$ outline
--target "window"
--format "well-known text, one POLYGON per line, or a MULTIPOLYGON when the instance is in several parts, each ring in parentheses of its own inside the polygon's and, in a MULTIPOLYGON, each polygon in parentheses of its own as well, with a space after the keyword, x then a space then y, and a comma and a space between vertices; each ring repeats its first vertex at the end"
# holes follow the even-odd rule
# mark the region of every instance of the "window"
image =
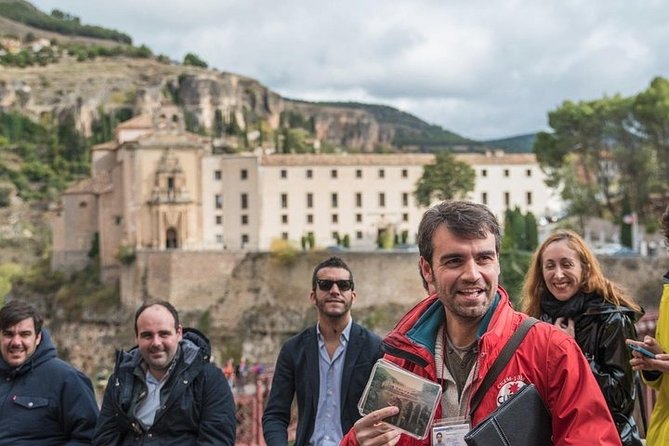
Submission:
POLYGON ((510 193, 508 192, 504 192, 504 202, 506 207, 509 207, 510 205, 510 193))
POLYGON ((527 177, 531 177, 532 175, 532 171, 531 169, 527 169, 526 171, 526 175, 527 177))
POLYGON ((248 177, 248 170, 246 169, 241 169, 240 174, 240 179, 242 180, 246 180, 248 177))
POLYGON ((222 178, 222 174, 221 170, 215 170, 214 173, 214 180, 221 180, 222 178))
POLYGON ((385 178, 385 170, 383 169, 379 169, 378 174, 379 178, 385 178))
POLYGON ((508 177, 510 176, 510 172, 509 169, 504 169, 503 173, 504 177, 508 177))
POLYGON ((79 203, 79 207, 82 208, 86 208, 88 205, 88 203, 84 201, 83 201, 79 203))
POLYGON ((216 194, 215 197, 215 208, 218 209, 222 209, 223 205, 223 201, 222 196, 221 194, 216 194))
POLYGON ((408 169, 402 169, 401 172, 401 177, 404 178, 408 178, 408 169))
POLYGON ((405 192, 406 193, 402 193, 402 206, 404 207, 408 207, 409 203, 409 194, 405 192))
POLYGON ((333 208, 337 208, 338 206, 338 194, 336 193, 332 193, 331 196, 331 207, 333 208))
POLYGON ((285 169, 281 169, 280 173, 280 177, 283 179, 286 179, 287 177, 287 170, 285 169))
POLYGON ((337 224, 338 222, 338 214, 332 214, 331 219, 331 220, 333 224, 337 224))
POLYGON ((358 213, 355 218, 356 218, 356 222, 358 223, 362 223, 362 214, 358 213))
POLYGON ((355 174, 356 178, 362 178, 363 174, 362 173, 362 169, 356 169, 355 174))
POLYGON ((215 217, 215 221, 216 225, 222 225, 223 221, 223 217, 220 215, 216 215, 215 217))
POLYGON ((313 224, 313 214, 307 214, 306 217, 306 222, 309 224, 313 224))
POLYGON ((526 202, 528 206, 531 206, 532 204, 532 192, 527 192, 526 195, 526 202))
POLYGON ((241 224, 243 225, 247 225, 248 223, 248 215, 244 214, 242 214, 241 217, 241 224))
POLYGON ((313 170, 311 169, 307 169, 305 173, 307 179, 311 179, 313 176, 313 170))
POLYGON ((174 190, 175 186, 175 178, 170 176, 171 177, 167 177, 167 187, 168 191, 170 191, 174 190))
POLYGON ((281 216, 281 220, 282 224, 287 224, 288 222, 288 215, 286 214, 282 214, 281 216))
POLYGON ((288 240, 288 233, 286 232, 282 232, 281 237, 284 240, 288 240))
POLYGON ((313 208, 313 193, 307 193, 306 198, 306 207, 309 208, 313 208))
POLYGON ((116 225, 121 225, 123 221, 123 217, 119 215, 118 215, 114 217, 114 221, 116 225))
POLYGON ((482 169, 481 172, 481 176, 483 177, 487 177, 487 169, 482 169))
POLYGON ((242 234, 241 237, 242 248, 249 242, 249 238, 248 234, 242 234))
POLYGON ((488 203, 488 196, 487 192, 482 192, 481 195, 481 203, 485 205, 489 204, 488 203))
POLYGON ((223 235, 221 234, 216 234, 216 241, 217 243, 222 244, 223 242, 223 235))
POLYGON ((288 194, 286 193, 282 193, 280 197, 281 203, 281 208, 285 208, 284 209, 288 207, 288 194))
POLYGON ((379 199, 379 207, 385 207, 385 193, 381 192, 378 197, 379 199))
POLYGON ((362 231, 356 231, 356 239, 361 240, 363 238, 363 234, 362 231))
POLYGON ((355 199, 356 207, 360 208, 361 206, 362 208, 362 193, 359 193, 359 192, 355 194, 355 199))
POLYGON ((334 231, 331 235, 333 240, 339 241, 339 236, 338 232, 334 231))
POLYGON ((332 169, 331 172, 331 178, 337 178, 338 176, 337 171, 336 169, 332 169))
POLYGON ((240 199, 241 197, 241 209, 248 209, 248 194, 246 193, 242 193, 240 199))
POLYGON ((409 220, 409 214, 407 213, 403 213, 402 216, 402 221, 404 222, 408 222, 409 220))

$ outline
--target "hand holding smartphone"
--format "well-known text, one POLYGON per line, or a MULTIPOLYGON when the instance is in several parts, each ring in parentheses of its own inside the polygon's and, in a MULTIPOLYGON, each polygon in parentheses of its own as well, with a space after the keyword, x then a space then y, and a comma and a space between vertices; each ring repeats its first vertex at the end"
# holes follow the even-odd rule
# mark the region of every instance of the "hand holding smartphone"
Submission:
POLYGON ((653 359, 655 359, 655 354, 644 348, 635 344, 629 343, 626 345, 631 349, 638 352, 647 357, 653 359))

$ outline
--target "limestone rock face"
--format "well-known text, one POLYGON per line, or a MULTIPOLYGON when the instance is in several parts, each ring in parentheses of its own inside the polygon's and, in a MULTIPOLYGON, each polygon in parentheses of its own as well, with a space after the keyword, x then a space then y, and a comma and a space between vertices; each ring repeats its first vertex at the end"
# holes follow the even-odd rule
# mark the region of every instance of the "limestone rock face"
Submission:
POLYGON ((80 62, 65 58, 58 63, 24 68, 4 67, 0 72, 0 110, 19 112, 44 123, 63 120, 71 114, 79 131, 86 136, 91 136, 93 123, 103 113, 111 113, 120 109, 131 111, 133 115, 152 112, 162 104, 173 102, 180 106, 188 117, 196 122, 199 129, 211 133, 218 113, 224 123, 229 124, 234 119, 241 131, 250 133, 261 121, 275 131, 281 125, 281 113, 288 110, 299 114, 312 123, 315 140, 360 151, 371 151, 380 145, 390 146, 395 132, 394 125, 380 124, 372 113, 362 107, 326 105, 289 100, 282 97, 253 79, 239 75, 191 66, 162 63, 154 60, 117 57, 80 62))

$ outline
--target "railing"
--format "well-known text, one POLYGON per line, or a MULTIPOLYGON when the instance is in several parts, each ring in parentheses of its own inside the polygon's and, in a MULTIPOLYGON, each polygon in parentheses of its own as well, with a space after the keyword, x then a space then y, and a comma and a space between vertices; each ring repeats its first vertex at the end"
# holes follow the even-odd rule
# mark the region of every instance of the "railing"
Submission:
MULTIPOLYGON (((249 381, 240 383, 237 381, 233 387, 233 391, 236 407, 237 431, 236 444, 246 446, 265 446, 262 430, 262 416, 269 393, 273 374, 273 370, 256 375, 251 375, 249 381)), ((291 423, 288 429, 288 443, 294 443, 296 427, 296 414, 293 414, 291 423)))

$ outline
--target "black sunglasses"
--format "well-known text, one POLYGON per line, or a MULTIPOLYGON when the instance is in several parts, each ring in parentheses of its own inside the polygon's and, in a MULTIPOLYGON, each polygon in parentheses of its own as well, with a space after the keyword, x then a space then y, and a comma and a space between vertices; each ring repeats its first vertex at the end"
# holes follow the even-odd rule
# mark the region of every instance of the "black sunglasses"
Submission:
POLYGON ((343 292, 345 291, 352 290, 354 285, 352 280, 337 280, 317 279, 317 283, 318 287, 321 291, 330 291, 332 287, 336 282, 339 290, 343 292))

